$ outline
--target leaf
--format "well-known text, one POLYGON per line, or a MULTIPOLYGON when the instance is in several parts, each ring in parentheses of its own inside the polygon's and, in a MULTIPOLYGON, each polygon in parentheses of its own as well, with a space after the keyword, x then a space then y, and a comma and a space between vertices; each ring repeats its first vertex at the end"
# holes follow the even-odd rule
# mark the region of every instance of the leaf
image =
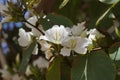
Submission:
POLYGON ((114 4, 120 1, 120 0, 98 0, 101 2, 107 4, 114 4))
POLYGON ((96 25, 98 25, 102 19, 106 16, 111 9, 113 7, 108 8, 101 16, 100 16, 96 22, 96 25))
POLYGON ((61 68, 60 70, 61 66, 62 58, 60 57, 56 57, 51 64, 48 69, 46 76, 46 80, 54 80, 58 79, 56 80, 61 80, 61 70, 60 72, 61 68))
POLYGON ((104 53, 106 52, 100 51, 97 51, 93 52, 89 53, 91 54, 87 54, 81 57, 77 58, 74 62, 72 70, 72 80, 115 80, 116 72, 115 67, 114 67, 112 62, 110 58, 104 53))
POLYGON ((116 60, 118 61, 115 61, 116 66, 119 67, 120 67, 120 60, 116 60))
MULTIPOLYGON (((56 0, 56 3, 54 7, 56 9, 54 10, 57 14, 61 14, 65 16, 72 20, 72 22, 76 23, 76 22, 78 22, 78 19, 79 18, 78 15, 80 15, 80 12, 81 12, 81 8, 80 8, 80 5, 83 1, 82 0, 69 0, 69 2, 67 2, 66 6, 62 7, 61 10, 59 5, 61 4, 61 1, 64 1, 64 0, 56 0), (73 16, 73 15, 75 15, 73 16)), ((80 17, 81 17, 81 16, 80 17)), ((81 18, 80 18, 81 19, 81 18)), ((82 21, 83 21, 83 20, 82 21)))
POLYGON ((100 22, 110 11, 118 2, 117 2, 113 4, 101 15, 96 22, 96 27, 100 22))
POLYGON ((36 41, 33 41, 30 45, 23 53, 22 61, 20 67, 19 66, 19 71, 20 73, 24 73, 25 72, 30 59, 32 53, 36 45, 36 41))
POLYGON ((46 15, 46 18, 45 19, 41 18, 40 21, 40 22, 44 28, 46 30, 50 28, 54 25, 63 25, 67 27, 71 27, 73 24, 71 20, 70 20, 66 17, 54 14, 50 14, 46 15), (48 21, 49 20, 51 21, 48 21))
POLYGON ((120 31, 116 25, 115 27, 115 31, 116 35, 120 38, 120 31))
POLYGON ((86 55, 84 56, 80 57, 82 56, 80 56, 75 60, 73 65, 72 72, 72 80, 84 80, 84 68, 85 70, 87 56, 86 55))
POLYGON ((70 0, 64 0, 59 7, 59 9, 63 8, 69 1, 70 0))
POLYGON ((116 43, 118 44, 115 44, 109 48, 109 52, 110 56, 111 59, 116 61, 120 60, 120 43, 116 43))
POLYGON ((65 57, 64 58, 61 64, 61 80, 71 80, 71 66, 72 60, 69 59, 71 58, 65 57))

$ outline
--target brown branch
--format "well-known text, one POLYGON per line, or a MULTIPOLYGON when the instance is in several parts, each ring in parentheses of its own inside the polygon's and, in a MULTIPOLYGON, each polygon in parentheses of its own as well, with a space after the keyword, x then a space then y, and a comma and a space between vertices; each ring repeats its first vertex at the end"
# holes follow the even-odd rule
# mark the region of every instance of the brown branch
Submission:
POLYGON ((37 27, 26 20, 25 21, 25 22, 37 29, 39 31, 40 31, 41 34, 44 35, 44 32, 38 28, 37 27))

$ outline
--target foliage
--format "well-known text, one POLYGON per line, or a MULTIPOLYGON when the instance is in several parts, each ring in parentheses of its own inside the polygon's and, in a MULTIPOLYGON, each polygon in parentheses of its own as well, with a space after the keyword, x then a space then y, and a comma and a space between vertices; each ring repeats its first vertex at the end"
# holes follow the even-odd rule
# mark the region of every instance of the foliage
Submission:
MULTIPOLYGON (((5 55, 5 59, 8 63, 6 63, 7 67, 3 67, 0 69, 1 77, 6 80, 25 80, 29 79, 38 80, 120 80, 120 28, 119 30, 120 24, 120 13, 119 9, 120 5, 120 0, 49 0, 16 0, 17 2, 13 2, 7 1, 3 8, 2 8, 0 3, 0 14, 2 17, 0 24, 0 35, 0 44, 2 45, 3 42, 7 42, 9 46, 9 51, 5 55), (15 27, 13 31, 9 31, 9 27, 6 31, 6 26, 12 26, 6 24, 14 21, 16 25, 17 21, 23 24, 18 28, 15 27)), ((15 24, 11 27, 16 26, 15 24)))

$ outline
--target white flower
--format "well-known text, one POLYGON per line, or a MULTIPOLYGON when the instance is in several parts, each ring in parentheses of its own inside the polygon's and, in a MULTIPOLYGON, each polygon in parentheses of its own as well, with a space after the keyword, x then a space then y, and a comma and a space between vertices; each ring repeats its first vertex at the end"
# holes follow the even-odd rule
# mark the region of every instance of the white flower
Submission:
POLYGON ((8 14, 7 14, 3 11, 8 11, 8 5, 6 5, 8 4, 4 5, 0 3, 0 12, 2 15, 3 16, 4 16, 1 22, 3 23, 8 22, 9 22, 12 17, 8 14))
POLYGON ((15 74, 12 76, 12 80, 26 80, 23 76, 19 76, 18 74, 15 74))
POLYGON ((61 50, 60 54, 62 54, 64 56, 70 56, 70 54, 71 50, 75 51, 77 53, 81 54, 85 54, 87 52, 87 48, 86 48, 90 43, 91 45, 91 40, 90 42, 87 38, 75 37, 69 37, 62 43, 63 47, 61 50))
MULTIPOLYGON (((30 17, 27 21, 31 23, 32 25, 36 25, 36 23, 38 20, 36 16, 32 16, 34 17, 30 17)), ((34 26, 29 25, 31 24, 26 23, 26 25, 28 28, 32 28, 34 26)))
POLYGON ((63 49, 62 47, 60 54, 62 54, 64 56, 70 56, 71 50, 72 49, 64 47, 63 49))
POLYGON ((32 73, 30 69, 30 65, 28 65, 26 70, 25 73, 27 76, 31 75, 32 73))
POLYGON ((4 69, 0 69, 0 73, 2 73, 1 77, 5 80, 11 80, 12 76, 8 71, 4 69))
POLYGON ((44 40, 40 40, 39 42, 41 46, 41 50, 45 52, 45 56, 48 60, 49 59, 52 57, 50 56, 54 56, 53 55, 51 51, 51 46, 53 46, 49 44, 45 41, 44 40))
POLYGON ((85 22, 81 22, 83 23, 78 23, 77 26, 75 24, 72 28, 71 31, 74 36, 85 36, 83 37, 87 36, 84 34, 86 33, 85 26, 84 27, 85 22))
POLYGON ((19 31, 19 36, 18 41, 20 46, 24 47, 28 46, 31 42, 31 35, 32 33, 31 32, 27 32, 22 28, 20 28, 19 31))
POLYGON ((4 5, 0 3, 0 13, 4 14, 4 11, 8 11, 8 10, 7 6, 9 5, 4 5))
POLYGON ((33 62, 33 65, 38 67, 39 68, 47 68, 49 64, 49 62, 43 58, 41 57, 38 58, 38 59, 33 62))
POLYGON ((37 55, 38 53, 38 45, 36 43, 36 45, 32 53, 32 54, 37 55))
POLYGON ((46 59, 50 60, 49 59, 53 56, 53 54, 51 50, 50 48, 49 50, 47 50, 45 51, 45 55, 46 59))
POLYGON ((44 51, 49 50, 51 46, 51 45, 46 42, 47 41, 41 40, 39 42, 41 46, 41 50, 44 51))
MULTIPOLYGON (((28 28, 32 29, 32 32, 34 36, 40 36, 41 34, 39 30, 38 30, 34 27, 27 23, 25 24, 28 28)), ((37 21, 38 21, 37 17, 35 16, 32 17, 27 20, 27 21, 33 25, 35 26, 37 21)))
POLYGON ((41 39, 57 44, 61 44, 62 41, 67 37, 68 37, 69 33, 63 25, 57 26, 59 25, 54 25, 53 27, 45 32, 45 36, 40 36, 40 40, 41 39))
POLYGON ((89 33, 88 31, 89 37, 87 37, 91 40, 95 40, 101 37, 106 37, 97 30, 95 29, 90 29, 89 33))

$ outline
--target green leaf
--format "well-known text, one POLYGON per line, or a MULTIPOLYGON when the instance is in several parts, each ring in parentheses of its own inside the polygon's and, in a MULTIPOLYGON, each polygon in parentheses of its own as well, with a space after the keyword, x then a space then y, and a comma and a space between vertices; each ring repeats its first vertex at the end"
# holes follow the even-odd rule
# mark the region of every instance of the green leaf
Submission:
POLYGON ((108 13, 111 9, 113 7, 108 8, 101 16, 100 16, 96 22, 96 27, 100 22, 108 13))
POLYGON ((62 58, 60 57, 56 57, 51 64, 48 69, 46 76, 46 80, 57 80, 55 79, 60 80, 61 80, 61 66, 62 58))
POLYGON ((115 61, 116 66, 119 67, 120 67, 120 60, 116 60, 118 61, 115 61))
POLYGON ((115 80, 116 71, 114 66, 113 65, 112 61, 111 60, 105 53, 106 52, 100 51, 94 51, 96 52, 91 52, 91 53, 78 58, 75 60, 73 65, 72 72, 72 80, 115 80))
POLYGON ((20 73, 24 73, 25 72, 30 59, 32 53, 36 45, 36 41, 33 41, 30 45, 23 53, 22 61, 20 66, 19 71, 20 73))
POLYGON ((64 0, 59 7, 59 9, 63 8, 69 1, 70 0, 64 0))
POLYGON ((72 80, 84 80, 84 71, 86 66, 86 62, 87 56, 86 55, 84 56, 80 56, 74 61, 72 71, 72 80))
POLYGON ((69 18, 59 15, 53 14, 49 14, 45 16, 47 17, 45 19, 41 18, 40 21, 40 22, 44 28, 46 30, 50 28, 54 25, 63 25, 67 27, 71 27, 73 25, 72 21, 68 19, 69 18), (49 20, 51 21, 48 21, 49 20))
POLYGON ((101 2, 107 4, 114 4, 120 1, 120 0, 98 0, 101 2))
MULTIPOLYGON (((101 15, 110 7, 110 5, 106 5, 102 3, 101 3, 98 1, 91 1, 90 0, 89 5, 87 12, 90 16, 90 22, 88 22, 89 29, 90 28, 94 28, 96 23, 96 22, 101 15), (101 6, 101 7, 100 8, 100 6, 101 6)), ((99 26, 100 29, 104 31, 105 30, 109 28, 109 27, 113 25, 114 24, 110 24, 112 23, 112 19, 111 19, 107 17, 105 17, 98 26, 99 26)))
POLYGON ((96 22, 96 27, 100 22, 110 11, 119 1, 117 1, 117 2, 113 4, 101 15, 96 22))
POLYGON ((71 66, 72 60, 69 59, 71 58, 65 57, 64 58, 61 64, 61 80, 71 80, 71 70, 72 64, 71 66))
MULTIPOLYGON (((67 2, 67 5, 63 7, 60 9, 59 10, 60 6, 58 6, 62 3, 60 2, 64 0, 56 0, 56 3, 54 7, 55 8, 54 12, 55 10, 55 13, 64 15, 65 16, 72 20, 72 22, 77 23, 78 21, 78 17, 79 19, 78 14, 79 16, 81 11, 80 4, 84 1, 80 0, 69 0, 69 2, 67 2), (74 15, 74 16, 73 17, 73 15, 74 15)), ((83 21, 83 20, 82 19, 82 21, 83 21)), ((79 20, 79 22, 80 22, 80 21, 79 20)))
POLYGON ((110 59, 111 58, 113 60, 120 60, 120 43, 117 43, 115 44, 109 48, 110 59))
POLYGON ((115 31, 117 36, 120 38, 120 31, 118 27, 119 26, 115 26, 115 31))

